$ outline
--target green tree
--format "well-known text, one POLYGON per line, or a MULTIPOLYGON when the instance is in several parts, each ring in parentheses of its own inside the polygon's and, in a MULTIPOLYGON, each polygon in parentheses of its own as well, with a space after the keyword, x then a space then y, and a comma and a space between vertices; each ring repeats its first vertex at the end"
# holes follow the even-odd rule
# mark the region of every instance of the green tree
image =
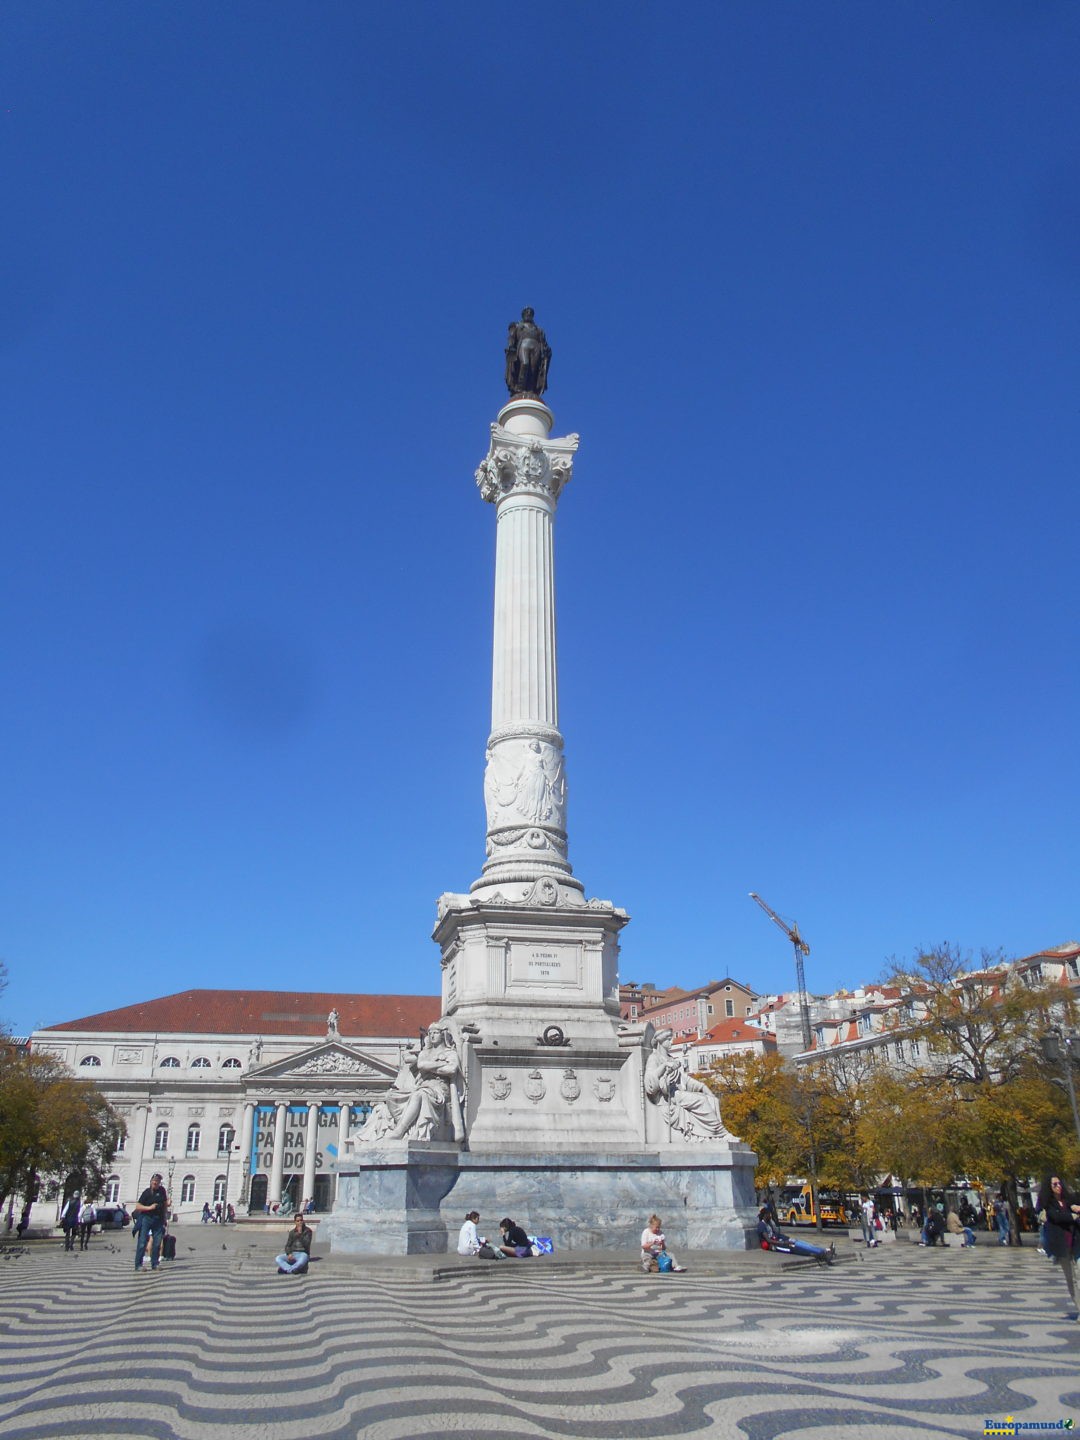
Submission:
POLYGON ((856 1149, 861 1167, 868 1174, 890 1174, 905 1186, 944 1186, 964 1168, 959 1162, 963 1147, 958 1128, 960 1102, 953 1086, 939 1077, 922 1072, 899 1073, 880 1066, 863 1087, 856 1125, 856 1149))
POLYGON ((720 1060, 702 1077, 719 1096, 725 1125, 753 1148, 758 1160, 756 1179, 759 1190, 785 1184, 790 1176, 806 1176, 815 1184, 846 1191, 865 1181, 853 1143, 859 1102, 860 1068, 850 1062, 797 1066, 780 1056, 731 1056, 720 1060))
POLYGON ((1071 1000, 1057 987, 1024 984, 1000 952, 983 951, 978 969, 958 948, 947 943, 917 954, 910 962, 891 962, 887 982, 910 992, 907 1001, 894 1012, 893 1026, 924 1046, 940 1076, 962 1085, 1001 1084, 1022 1074, 1038 1051, 1038 1039, 1064 1011, 1071 1012, 1071 1000))
POLYGON ((75 1078, 61 1063, 50 1057, 33 1054, 0 1040, 0 1207, 10 1195, 35 1193, 39 1176, 59 1176, 65 1189, 79 1188, 92 1198, 99 1194, 124 1124, 92 1081, 75 1078))
POLYGON ((756 1183, 759 1189, 771 1189, 786 1183, 788 1176, 807 1173, 807 1151, 796 1107, 797 1099, 790 1067, 780 1056, 735 1055, 718 1060, 701 1077, 720 1098, 723 1120, 728 1129, 751 1146, 757 1158, 756 1183))
POLYGON ((1059 1090, 1033 1070, 1000 1085, 973 1087, 961 1114, 961 1141, 971 1171, 987 1179, 994 1178, 1007 1190, 1012 1206, 1016 1207, 1016 1177, 1061 1170, 1068 1174, 1074 1170, 1077 1156, 1065 1098, 1059 1090))
POLYGON ((1036 1173, 1069 1151, 1067 1111, 1047 1078, 1038 1040, 1052 1025, 1075 1019, 1073 1001, 1060 988, 1031 983, 1008 964, 1001 952, 983 952, 977 969, 957 947, 944 944, 900 965, 894 961, 887 979, 911 992, 907 1003, 897 1011, 896 1031, 924 1048, 942 1095, 951 1097, 955 1171, 1003 1184, 1010 1198, 1012 1236, 1017 1239, 1016 1205, 1017 1177, 1036 1173))

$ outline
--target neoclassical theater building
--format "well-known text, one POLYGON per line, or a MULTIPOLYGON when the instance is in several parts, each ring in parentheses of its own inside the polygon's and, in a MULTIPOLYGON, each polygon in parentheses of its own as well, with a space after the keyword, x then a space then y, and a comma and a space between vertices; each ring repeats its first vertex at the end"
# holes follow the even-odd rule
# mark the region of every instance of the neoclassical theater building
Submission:
POLYGON ((232 1203, 239 1213, 277 1203, 286 1193, 296 1206, 310 1198, 321 1211, 333 1206, 334 1164, 344 1142, 390 1086, 399 1068, 403 1045, 416 1041, 441 1013, 441 997, 222 990, 191 990, 37 1030, 30 1039, 32 1050, 58 1057, 78 1075, 90 1075, 123 1118, 126 1125, 104 1198, 131 1205, 156 1170, 166 1176, 174 1213, 180 1221, 199 1219, 204 1203, 232 1203))

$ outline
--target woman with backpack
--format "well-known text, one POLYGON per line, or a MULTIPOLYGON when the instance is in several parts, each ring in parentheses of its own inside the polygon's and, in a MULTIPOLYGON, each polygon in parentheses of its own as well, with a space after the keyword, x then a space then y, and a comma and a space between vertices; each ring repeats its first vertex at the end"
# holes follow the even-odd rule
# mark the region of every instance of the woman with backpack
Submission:
POLYGON ((95 1206, 87 1199, 80 1207, 78 1215, 78 1223, 79 1245, 80 1250, 88 1249, 92 1229, 97 1218, 95 1206))

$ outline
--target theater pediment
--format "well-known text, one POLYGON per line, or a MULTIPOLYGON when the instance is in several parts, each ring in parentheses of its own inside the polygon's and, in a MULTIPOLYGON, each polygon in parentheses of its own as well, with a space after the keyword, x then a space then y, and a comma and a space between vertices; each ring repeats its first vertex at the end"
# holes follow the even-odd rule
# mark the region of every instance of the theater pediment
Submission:
POLYGON ((299 1078, 309 1082, 313 1080, 342 1078, 349 1079, 392 1079, 396 1073, 396 1068, 339 1042, 325 1042, 249 1073, 248 1082, 299 1078))

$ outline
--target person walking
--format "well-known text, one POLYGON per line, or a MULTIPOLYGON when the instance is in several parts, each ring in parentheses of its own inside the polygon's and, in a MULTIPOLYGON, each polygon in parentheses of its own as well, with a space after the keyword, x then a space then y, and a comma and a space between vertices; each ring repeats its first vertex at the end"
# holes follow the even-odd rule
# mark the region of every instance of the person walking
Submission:
POLYGON ((875 1208, 874 1203, 869 1194, 864 1194, 860 1207, 860 1221, 864 1240, 868 1248, 873 1248, 878 1245, 875 1230, 875 1208))
POLYGON ((78 1231, 78 1220, 81 1203, 80 1193, 75 1191, 63 1207, 60 1218, 60 1222, 64 1235, 64 1249, 71 1252, 75 1251, 75 1242, 78 1231))
POLYGON ((96 1209, 90 1201, 86 1199, 80 1207, 78 1218, 79 1250, 84 1250, 88 1249, 92 1229, 97 1218, 96 1209))
POLYGON ((151 1269, 155 1271, 159 1268, 161 1247, 167 1214, 168 1196, 162 1185, 162 1175, 156 1172, 151 1178, 150 1186, 143 1191, 132 1210, 133 1222, 136 1228, 135 1272, 141 1272, 148 1241, 150 1245, 151 1269))
MULTIPOLYGON (((1080 1203, 1075 1202, 1059 1177, 1053 1174, 1047 1178, 1038 1196, 1037 1209, 1046 1215, 1046 1249, 1048 1254, 1062 1269, 1073 1307, 1078 1308, 1076 1273, 1078 1242, 1080 1238, 1080 1203)), ((1074 1318, 1080 1321, 1080 1311, 1074 1318)))
POLYGON ((1008 1205, 1004 1191, 1000 1191, 994 1205, 996 1226, 1000 1245, 1005 1246, 1009 1245, 1011 1241, 1009 1211, 1008 1205))

